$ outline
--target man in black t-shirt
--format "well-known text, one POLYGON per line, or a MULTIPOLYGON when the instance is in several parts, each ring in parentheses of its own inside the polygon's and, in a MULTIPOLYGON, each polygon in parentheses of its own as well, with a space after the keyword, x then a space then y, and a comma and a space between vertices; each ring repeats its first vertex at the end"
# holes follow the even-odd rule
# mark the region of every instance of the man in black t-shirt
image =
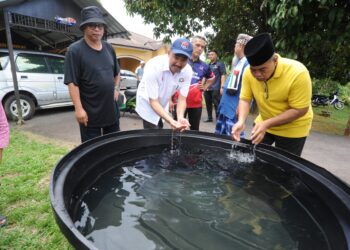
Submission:
POLYGON ((70 45, 66 53, 65 66, 65 78, 64 83, 68 85, 69 90, 75 109, 75 115, 80 127, 81 138, 82 142, 109 133, 119 131, 119 115, 118 108, 115 102, 119 94, 120 71, 115 52, 111 45, 102 40, 106 25, 101 12, 98 8, 94 6, 83 8, 82 13, 82 22, 79 27, 84 32, 84 37, 80 40, 70 45))

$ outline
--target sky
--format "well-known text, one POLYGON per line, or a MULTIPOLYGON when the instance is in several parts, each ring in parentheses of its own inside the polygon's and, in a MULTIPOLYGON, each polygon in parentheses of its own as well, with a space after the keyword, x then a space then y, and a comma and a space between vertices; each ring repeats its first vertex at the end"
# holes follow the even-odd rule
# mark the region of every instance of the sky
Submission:
POLYGON ((101 0, 101 4, 121 25, 129 31, 131 31, 145 36, 154 39, 156 38, 153 35, 153 29, 154 25, 148 25, 144 24, 144 20, 143 19, 140 15, 135 15, 132 17, 128 15, 127 15, 123 0, 101 0))
MULTIPOLYGON (((126 9, 124 5, 124 0, 100 0, 101 4, 122 26, 128 30, 145 36, 157 40, 161 40, 162 38, 156 39, 153 34, 153 29, 154 25, 148 25, 144 24, 144 18, 139 15, 135 15, 132 17, 127 14, 126 9)), ((214 32, 209 28, 203 31, 198 33, 198 35, 202 35, 204 36, 207 31, 211 33, 214 32)), ((171 38, 173 41, 176 37, 171 38)))

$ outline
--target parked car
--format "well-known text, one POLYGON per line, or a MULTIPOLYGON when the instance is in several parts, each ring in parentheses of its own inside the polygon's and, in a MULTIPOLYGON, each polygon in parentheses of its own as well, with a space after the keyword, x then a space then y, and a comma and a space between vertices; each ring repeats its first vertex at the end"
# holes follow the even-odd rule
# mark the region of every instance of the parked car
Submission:
MULTIPOLYGON (((67 106, 72 104, 68 89, 64 82, 64 56, 55 54, 39 52, 15 50, 14 55, 18 83, 20 95, 20 101, 22 108, 22 115, 25 120, 32 118, 36 109, 40 109, 67 106)), ((16 120, 18 116, 18 112, 16 102, 8 50, 4 49, 0 49, 0 100, 4 107, 6 114, 9 119, 16 120)))
POLYGON ((120 85, 120 89, 124 90, 127 89, 137 88, 137 78, 135 73, 131 71, 122 69, 120 70, 121 80, 120 85))

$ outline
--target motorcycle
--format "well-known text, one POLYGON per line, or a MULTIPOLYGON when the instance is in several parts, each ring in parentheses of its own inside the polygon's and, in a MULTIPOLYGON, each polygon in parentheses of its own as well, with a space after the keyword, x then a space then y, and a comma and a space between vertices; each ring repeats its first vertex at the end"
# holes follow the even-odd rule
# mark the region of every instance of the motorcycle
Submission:
POLYGON ((312 97, 312 106, 314 107, 321 106, 332 105, 335 109, 340 110, 342 110, 344 107, 344 102, 338 99, 338 92, 336 91, 328 96, 324 95, 320 95, 314 94, 312 97))
POLYGON ((136 105, 136 95, 137 89, 128 89, 123 92, 125 93, 120 93, 117 102, 121 113, 122 111, 124 116, 126 111, 132 114, 137 112, 135 111, 136 105))

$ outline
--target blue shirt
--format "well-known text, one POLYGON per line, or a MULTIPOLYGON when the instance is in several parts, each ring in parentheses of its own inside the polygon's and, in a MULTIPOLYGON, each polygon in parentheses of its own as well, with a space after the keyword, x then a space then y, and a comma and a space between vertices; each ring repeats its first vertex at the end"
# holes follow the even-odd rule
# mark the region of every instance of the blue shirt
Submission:
POLYGON ((230 81, 233 76, 233 73, 231 73, 225 82, 223 92, 218 109, 218 114, 222 114, 227 117, 231 119, 234 119, 238 105, 240 97, 240 94, 242 82, 242 76, 245 69, 249 62, 245 61, 241 70, 242 70, 239 80, 238 78, 239 84, 237 90, 237 92, 233 95, 228 94, 227 92, 227 88, 230 81))
POLYGON ((226 69, 224 63, 220 62, 221 61, 217 61, 213 63, 210 63, 209 65, 215 76, 215 81, 209 88, 209 90, 220 90, 221 84, 221 79, 222 75, 226 75, 226 69))
POLYGON ((187 101, 187 108, 197 108, 202 107, 202 91, 196 87, 195 83, 196 84, 201 81, 204 77, 207 79, 214 77, 214 74, 208 65, 204 62, 200 60, 195 61, 193 62, 190 58, 189 63, 189 64, 192 68, 193 74, 189 91, 186 101, 187 101))
POLYGON ((144 68, 140 67, 138 68, 136 73, 139 78, 139 81, 141 81, 143 76, 144 70, 144 68))
POLYGON ((195 84, 202 80, 205 76, 206 79, 209 79, 213 77, 214 75, 212 71, 208 65, 203 61, 199 59, 193 62, 192 59, 189 59, 189 63, 192 68, 193 72, 193 76, 191 82, 191 84, 195 84))

